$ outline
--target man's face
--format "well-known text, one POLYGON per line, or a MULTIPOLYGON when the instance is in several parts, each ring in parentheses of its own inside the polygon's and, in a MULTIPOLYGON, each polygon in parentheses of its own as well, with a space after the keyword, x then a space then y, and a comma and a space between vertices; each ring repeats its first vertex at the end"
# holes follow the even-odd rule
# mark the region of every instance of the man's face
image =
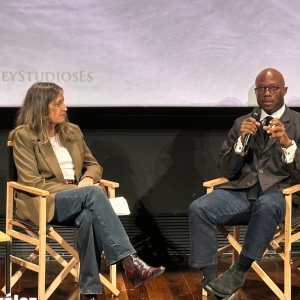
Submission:
POLYGON ((260 73, 256 79, 256 96, 258 105, 266 112, 269 114, 272 114, 281 108, 284 104, 284 96, 287 91, 287 87, 284 87, 284 81, 281 74, 275 71, 269 70, 268 71, 260 73))

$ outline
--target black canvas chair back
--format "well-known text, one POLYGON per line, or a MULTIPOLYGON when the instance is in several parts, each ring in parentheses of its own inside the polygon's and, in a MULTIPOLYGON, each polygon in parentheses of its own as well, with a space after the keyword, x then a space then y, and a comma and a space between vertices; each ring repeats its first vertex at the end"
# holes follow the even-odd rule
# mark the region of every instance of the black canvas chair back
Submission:
POLYGON ((13 155, 13 149, 12 142, 8 142, 7 150, 8 154, 7 167, 7 181, 17 181, 17 170, 14 162, 13 155))

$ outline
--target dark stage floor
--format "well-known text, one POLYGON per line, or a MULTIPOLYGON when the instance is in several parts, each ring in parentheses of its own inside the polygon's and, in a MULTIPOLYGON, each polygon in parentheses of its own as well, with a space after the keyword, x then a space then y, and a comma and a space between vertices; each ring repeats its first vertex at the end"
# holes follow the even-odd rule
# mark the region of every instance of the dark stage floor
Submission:
MULTIPOLYGON (((117 279, 118 287, 121 292, 119 296, 112 298, 110 293, 105 287, 103 294, 99 295, 98 299, 133 300, 182 300, 203 299, 210 300, 210 297, 202 297, 198 282, 202 279, 199 270, 188 266, 187 261, 188 257, 175 257, 170 261, 164 274, 145 284, 134 289, 130 282, 125 278, 123 270, 119 264, 118 269, 118 274, 117 279)), ((277 298, 264 282, 263 283, 253 270, 248 273, 246 282, 242 289, 240 289, 236 295, 235 300, 276 300, 277 298)), ((19 282, 12 288, 12 295, 16 295, 27 298, 37 296, 37 275, 33 272, 27 271, 19 282)), ((55 300, 75 300, 79 299, 79 289, 72 276, 69 275, 49 299, 55 300)), ((283 279, 282 264, 279 258, 264 258, 261 263, 266 269, 268 274, 278 283, 280 288, 283 288, 283 279)), ((60 267, 56 261, 47 261, 47 275, 46 282, 50 283, 56 274, 60 271, 60 267)), ((300 279, 297 275, 293 275, 292 280, 292 300, 300 300, 300 279)), ((219 258, 219 271, 224 272, 230 265, 230 257, 219 258)), ((0 261, 0 280, 1 288, 4 284, 4 262, 0 261)), ((108 274, 108 268, 104 266, 102 271, 103 275, 108 274)), ((0 298, 5 295, 0 294, 0 298)))

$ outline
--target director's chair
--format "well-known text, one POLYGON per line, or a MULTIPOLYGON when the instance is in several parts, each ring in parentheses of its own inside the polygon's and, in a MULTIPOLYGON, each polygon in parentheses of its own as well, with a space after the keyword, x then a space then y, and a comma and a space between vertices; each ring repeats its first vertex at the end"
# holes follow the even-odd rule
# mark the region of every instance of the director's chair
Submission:
MULTIPOLYGON (((291 274, 293 270, 300 277, 300 271, 299 266, 300 262, 300 258, 291 261, 291 245, 300 239, 300 232, 295 230, 300 226, 300 216, 292 217, 292 195, 300 191, 300 184, 297 184, 282 191, 285 196, 286 206, 286 211, 284 223, 279 225, 273 239, 266 250, 265 255, 272 249, 282 258, 284 270, 284 287, 283 292, 278 286, 255 261, 252 264, 252 268, 257 274, 269 287, 280 300, 291 300, 291 274)), ((219 249, 218 250, 218 256, 231 250, 232 252, 232 263, 236 260, 238 255, 241 251, 242 247, 239 241, 239 233, 240 231, 239 226, 233 226, 233 234, 229 230, 229 226, 218 226, 218 231, 223 234, 226 239, 228 240, 229 244, 219 249)), ((202 183, 207 189, 207 193, 212 192, 216 186, 228 181, 228 179, 222 177, 202 183)), ((203 289, 201 294, 207 295, 205 290, 203 289)))
MULTIPOLYGON (((79 273, 78 269, 79 259, 76 249, 67 242, 58 232, 60 227, 65 227, 67 226, 48 225, 46 222, 46 197, 50 192, 43 190, 23 185, 16 182, 17 175, 13 160, 13 155, 12 150, 13 142, 8 141, 9 160, 6 202, 6 233, 10 238, 11 242, 10 253, 7 258, 11 269, 12 262, 20 266, 17 272, 9 279, 11 287, 18 281, 27 269, 29 269, 38 273, 38 300, 47 300, 69 273, 73 275, 77 282, 79 278, 79 273), (14 216, 14 195, 15 191, 23 191, 39 197, 39 227, 28 221, 24 221, 19 219, 14 216), (45 288, 46 268, 46 257, 47 253, 53 257, 63 268, 59 275, 53 281, 47 289, 45 288), (17 239, 35 246, 35 248, 29 256, 25 259, 12 254, 12 239, 17 239), (59 244, 62 248, 66 250, 71 259, 67 261, 47 242, 54 241, 59 244)), ((110 276, 109 280, 101 274, 99 274, 101 282, 116 296, 119 294, 116 283, 116 264, 110 266, 110 276)), ((115 198, 115 188, 119 187, 118 183, 105 180, 101 180, 101 184, 105 186, 109 198, 115 198)), ((9 293, 5 286, 1 289, 5 294, 9 293)), ((73 227, 68 228, 75 230, 73 227)))

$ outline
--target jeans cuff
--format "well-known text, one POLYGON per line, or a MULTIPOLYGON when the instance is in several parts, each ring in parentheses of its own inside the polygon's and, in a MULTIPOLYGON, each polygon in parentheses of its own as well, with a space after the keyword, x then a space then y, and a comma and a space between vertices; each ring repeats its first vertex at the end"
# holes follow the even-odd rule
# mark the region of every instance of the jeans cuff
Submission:
POLYGON ((106 263, 106 265, 109 265, 107 266, 115 264, 124 258, 132 254, 136 253, 136 251, 134 250, 130 250, 132 251, 128 251, 118 256, 116 259, 112 260, 107 260, 105 257, 106 263))

